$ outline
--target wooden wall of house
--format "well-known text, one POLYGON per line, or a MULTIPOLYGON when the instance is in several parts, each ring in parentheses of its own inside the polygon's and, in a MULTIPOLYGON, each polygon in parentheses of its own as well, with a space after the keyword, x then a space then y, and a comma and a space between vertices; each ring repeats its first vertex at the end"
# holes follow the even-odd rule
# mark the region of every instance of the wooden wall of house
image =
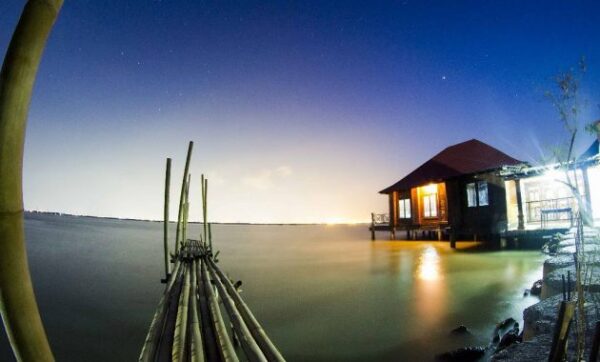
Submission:
POLYGON ((505 191, 504 180, 494 172, 471 175, 462 177, 448 181, 448 203, 451 210, 449 223, 450 221, 451 228, 458 231, 458 237, 476 234, 483 236, 491 234, 498 234, 505 229, 507 224, 506 209, 506 195, 505 191), (489 204, 486 206, 468 207, 466 186, 469 182, 486 181, 488 184, 488 200, 489 204))

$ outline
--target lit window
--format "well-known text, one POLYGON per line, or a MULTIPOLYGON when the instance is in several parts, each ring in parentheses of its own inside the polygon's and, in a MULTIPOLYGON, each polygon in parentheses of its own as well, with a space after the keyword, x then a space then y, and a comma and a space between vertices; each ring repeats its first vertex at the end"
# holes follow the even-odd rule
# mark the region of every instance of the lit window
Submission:
POLYGON ((486 206, 489 204, 488 199, 488 186, 487 182, 483 181, 479 181, 477 184, 478 194, 478 202, 479 206, 486 206))
POLYGON ((399 201, 399 218, 407 219, 411 219, 411 214, 410 199, 402 199, 400 200, 399 201))
POLYGON ((476 207, 477 205, 477 198, 476 187, 475 183, 469 183, 466 185, 467 197, 467 203, 468 207, 476 207))
POLYGON ((424 217, 437 217, 437 194, 428 194, 430 195, 426 195, 423 197, 424 211, 424 217))

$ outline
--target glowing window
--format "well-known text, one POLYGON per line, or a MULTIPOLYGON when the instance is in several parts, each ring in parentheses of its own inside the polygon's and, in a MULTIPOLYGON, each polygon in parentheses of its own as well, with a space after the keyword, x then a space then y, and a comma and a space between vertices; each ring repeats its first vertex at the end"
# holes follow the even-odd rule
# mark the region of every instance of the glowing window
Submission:
POLYGON ((468 207, 476 207, 477 205, 477 198, 476 187, 475 183, 469 183, 466 185, 467 197, 467 203, 468 207))
POLYGON ((424 213, 424 217, 437 217, 437 194, 428 194, 430 195, 426 195, 423 197, 424 213))
POLYGON ((407 219, 411 219, 411 214, 410 199, 406 198, 408 199, 400 199, 399 202, 399 218, 407 219))
POLYGON ((488 186, 487 182, 483 181, 479 181, 478 183, 477 181, 478 197, 478 202, 479 206, 486 206, 489 204, 488 199, 488 186))

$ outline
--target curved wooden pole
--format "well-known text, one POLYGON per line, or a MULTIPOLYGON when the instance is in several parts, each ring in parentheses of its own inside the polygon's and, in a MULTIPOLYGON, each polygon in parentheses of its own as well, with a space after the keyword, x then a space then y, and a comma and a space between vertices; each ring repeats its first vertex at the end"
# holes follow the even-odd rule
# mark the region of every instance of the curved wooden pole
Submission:
POLYGON ((22 164, 27 115, 35 78, 47 38, 62 6, 63 0, 29 0, 25 6, 8 48, 0 74, 0 274, 0 310, 8 337, 17 360, 22 361, 53 361, 53 356, 43 326, 34 294, 28 266, 24 235, 22 181, 22 164))

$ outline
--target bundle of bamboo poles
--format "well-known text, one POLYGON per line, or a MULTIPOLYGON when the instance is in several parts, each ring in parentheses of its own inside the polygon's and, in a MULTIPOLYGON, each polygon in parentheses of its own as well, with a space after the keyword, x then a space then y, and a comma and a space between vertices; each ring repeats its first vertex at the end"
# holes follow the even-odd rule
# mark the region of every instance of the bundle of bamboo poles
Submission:
POLYGON ((189 142, 180 195, 175 241, 175 251, 172 255, 169 250, 168 233, 171 159, 167 159, 165 185, 164 234, 165 290, 156 311, 139 358, 140 361, 237 361, 241 360, 258 361, 284 361, 284 359, 241 297, 233 283, 218 266, 213 254, 211 225, 207 221, 207 196, 208 180, 201 175, 203 219, 199 240, 187 239, 187 227, 189 215, 189 193, 191 181, 189 171, 193 142, 189 142))

